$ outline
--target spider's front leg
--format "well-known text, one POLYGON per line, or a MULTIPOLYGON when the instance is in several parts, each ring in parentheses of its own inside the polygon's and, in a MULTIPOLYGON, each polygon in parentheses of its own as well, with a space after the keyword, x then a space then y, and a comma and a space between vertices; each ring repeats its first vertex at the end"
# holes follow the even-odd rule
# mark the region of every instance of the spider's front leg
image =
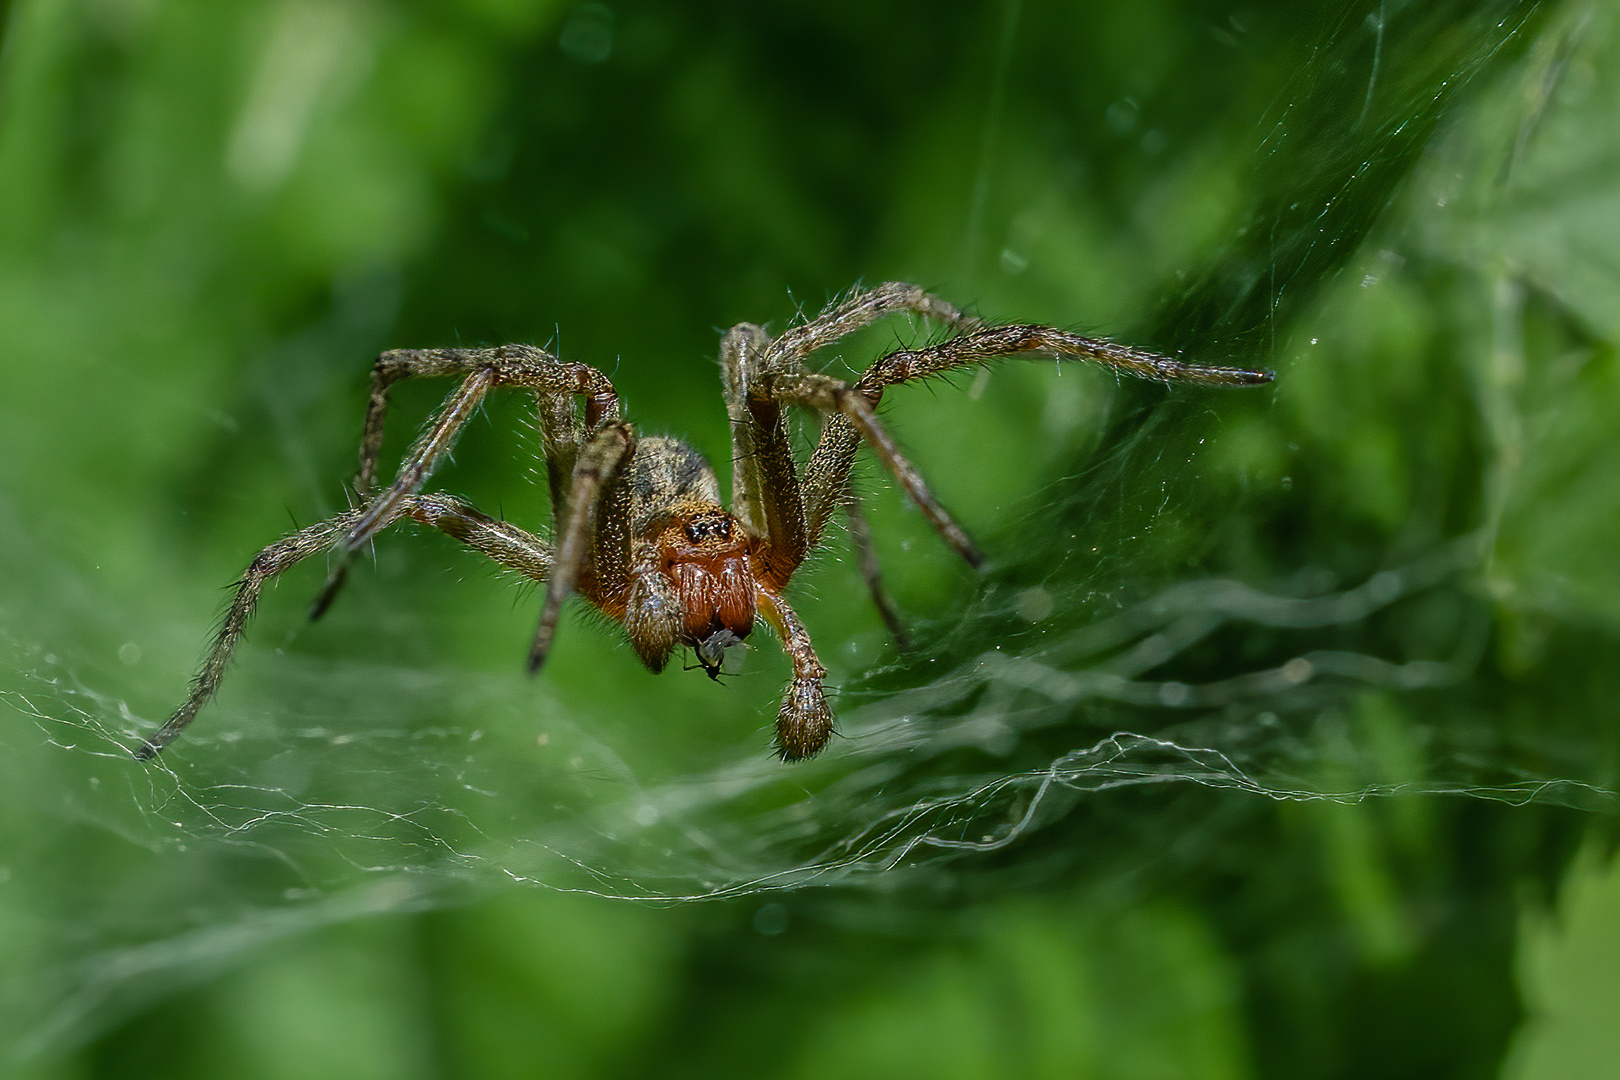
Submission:
POLYGON ((769 382, 769 392, 779 399, 830 414, 822 440, 811 460, 806 479, 806 503, 811 509, 811 519, 823 527, 847 482, 856 446, 863 440, 870 445, 947 544, 976 570, 984 564, 984 554, 936 499, 918 471, 902 453, 876 415, 873 402, 862 390, 836 378, 816 373, 778 375, 769 382))
MULTIPOLYGON (((807 631, 780 594, 819 539, 836 500, 808 501, 793 454, 784 405, 791 399, 777 392, 774 380, 804 375, 807 357, 886 316, 916 314, 963 332, 979 323, 915 285, 893 282, 854 292, 773 340, 759 327, 744 323, 730 330, 722 342, 721 363, 733 437, 732 515, 758 540, 752 562, 757 583, 757 607, 779 636, 795 670, 777 720, 777 746, 784 761, 800 760, 821 751, 832 733, 833 721, 822 684, 826 672, 814 653, 807 631)), ((848 466, 846 461, 839 494, 848 509, 863 575, 881 614, 901 644, 905 635, 880 583, 875 559, 855 496, 847 490, 848 466)))
MULTIPOLYGON (((856 290, 813 318, 790 328, 774 341, 759 327, 743 324, 728 333, 722 344, 722 365, 728 410, 732 420, 734 465, 733 512, 768 543, 767 565, 774 588, 781 589, 822 535, 838 502, 853 499, 846 488, 854 446, 837 467, 801 478, 793 458, 784 410, 785 403, 819 406, 782 388, 807 373, 804 362, 813 354, 885 317, 901 314, 921 315, 959 332, 973 331, 981 323, 915 285, 890 281, 866 290, 856 290)), ((875 559, 864 545, 864 531, 855 529, 864 572, 887 622, 898 625, 876 582, 875 559)))
POLYGON ((369 498, 351 528, 336 542, 331 573, 311 607, 311 618, 320 618, 342 587, 351 558, 398 514, 455 446, 461 432, 491 390, 504 387, 528 390, 540 398, 554 498, 558 493, 560 467, 566 477, 585 437, 602 423, 619 419, 618 395, 605 375, 587 364, 563 361, 538 347, 516 344, 482 349, 393 350, 380 355, 374 366, 360 450, 361 468, 355 487, 369 498), (392 484, 378 492, 372 492, 390 391, 393 384, 407 378, 457 376, 463 379, 406 455, 392 484), (585 428, 571 419, 565 431, 558 431, 559 401, 568 402, 577 395, 585 400, 585 428))
POLYGON ((855 451, 863 440, 871 446, 944 540, 975 568, 982 565, 983 555, 935 498, 915 467, 903 456, 874 412, 885 388, 1010 357, 1042 357, 1054 360, 1074 359, 1104 364, 1124 373, 1165 382, 1184 382, 1210 386, 1235 387, 1263 385, 1274 378, 1271 372, 1188 362, 1101 339, 1093 339, 1050 327, 1031 325, 981 327, 923 348, 897 350, 877 359, 854 384, 822 374, 785 372, 770 378, 768 393, 779 399, 828 413, 825 429, 804 476, 804 498, 814 544, 845 487, 855 451))

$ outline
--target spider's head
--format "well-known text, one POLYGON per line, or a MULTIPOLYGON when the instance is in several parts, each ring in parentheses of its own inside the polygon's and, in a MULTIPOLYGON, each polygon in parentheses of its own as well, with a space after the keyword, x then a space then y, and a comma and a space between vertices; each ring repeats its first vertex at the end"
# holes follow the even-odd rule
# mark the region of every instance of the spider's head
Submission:
POLYGON ((748 637, 756 616, 755 583, 749 564, 750 537, 733 516, 714 503, 687 503, 677 507, 650 530, 647 558, 634 576, 624 622, 632 644, 649 668, 661 671, 677 644, 693 648, 702 667, 712 678, 718 676, 726 648, 748 637))

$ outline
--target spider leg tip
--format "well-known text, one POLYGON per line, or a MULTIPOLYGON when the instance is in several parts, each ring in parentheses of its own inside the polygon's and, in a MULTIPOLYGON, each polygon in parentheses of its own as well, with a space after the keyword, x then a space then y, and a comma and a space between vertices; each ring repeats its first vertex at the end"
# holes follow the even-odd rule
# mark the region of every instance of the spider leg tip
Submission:
POLYGON ((318 621, 330 607, 346 578, 347 568, 346 564, 339 564, 332 572, 311 604, 308 617, 310 621, 318 621))

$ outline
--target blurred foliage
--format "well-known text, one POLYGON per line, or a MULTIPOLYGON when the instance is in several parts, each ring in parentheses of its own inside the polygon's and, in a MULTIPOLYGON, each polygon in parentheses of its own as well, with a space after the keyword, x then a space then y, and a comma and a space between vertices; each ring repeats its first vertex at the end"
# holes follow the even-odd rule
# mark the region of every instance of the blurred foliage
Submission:
MULTIPOLYGON (((339 1077, 642 1075, 1239 1077, 1605 1075, 1580 1013, 1617 934, 1608 854, 1620 777, 1614 657, 1620 634, 1619 445, 1620 19, 1611 3, 996 3, 979 8, 441 0, 21 0, 0 6, 0 326, 0 994, 9 1076, 339 1077), (889 396, 892 426, 994 562, 976 581, 868 466, 862 477, 886 574, 921 647, 894 653, 841 546, 812 567, 797 596, 850 712, 939 696, 893 721, 922 731, 910 745, 850 737, 815 764, 749 789, 730 763, 763 750, 784 665, 763 648, 724 692, 687 672, 648 677, 613 635, 571 618, 542 680, 519 675, 536 604, 438 536, 390 535, 321 625, 301 621, 319 566, 272 590, 225 691, 164 768, 126 761, 117 747, 173 707, 223 585, 269 539, 343 506, 370 356, 394 346, 533 340, 608 370, 642 431, 678 433, 721 461, 727 442, 714 357, 720 327, 789 319, 857 282, 913 279, 991 318, 1078 326, 1168 350, 1279 369, 1274 392, 1215 394, 1030 363, 889 396), (1176 765, 1157 783, 1066 785, 958 804, 962 851, 920 844, 831 889, 770 872, 819 860, 861 815, 1042 772, 1118 730, 1208 749, 1271 786, 1247 791, 1176 765), (1116 657, 1086 635, 1214 581, 1290 602, 1342 596, 1359 614, 1309 623, 1196 607, 1116 657), (497 825, 541 848, 560 818, 600 846, 457 878, 497 825), (696 807, 661 833, 591 815, 662 790, 696 807), (998 653, 1041 684, 942 680, 998 653), (1081 692, 1127 658, 1152 700, 1081 692), (637 905, 588 894, 702 895, 735 900, 637 905), (1200 700, 1252 673, 1264 692, 1200 700)), ((527 525, 547 519, 523 406, 494 402, 436 482, 527 525)), ((404 385, 389 448, 399 449, 445 388, 404 385)), ((905 327, 833 349, 828 369, 858 368, 905 327)))

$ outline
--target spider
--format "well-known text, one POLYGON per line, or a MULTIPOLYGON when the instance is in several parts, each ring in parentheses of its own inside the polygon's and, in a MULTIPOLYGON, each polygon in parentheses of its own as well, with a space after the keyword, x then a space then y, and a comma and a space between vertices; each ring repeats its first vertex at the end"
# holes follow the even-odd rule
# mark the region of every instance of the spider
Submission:
POLYGON ((151 759, 183 731, 215 693, 266 582, 310 556, 329 552, 331 570, 310 611, 312 620, 325 612, 342 586, 353 555, 387 527, 406 521, 441 530, 501 565, 547 586, 527 665, 531 675, 543 666, 554 639, 563 602, 575 591, 623 628, 639 658, 653 673, 664 669, 678 645, 690 648, 709 677, 718 678, 727 648, 745 640, 761 620, 777 634, 793 670, 776 721, 775 748, 783 761, 805 760, 823 750, 835 726, 822 684, 827 674, 784 591, 800 566, 823 541, 835 510, 848 514, 868 586, 886 622, 898 633, 898 624, 880 586, 861 513, 848 484, 853 460, 862 441, 873 449, 947 544, 976 569, 984 556, 938 502, 874 414, 886 388, 1014 355, 1089 360, 1144 378, 1222 386, 1260 385, 1273 379, 1270 372, 1201 365, 1045 326, 985 324, 912 284, 890 283, 855 291, 773 339, 760 325, 738 324, 721 339, 720 366, 732 433, 732 505, 722 505, 717 474, 701 454, 676 438, 639 438, 621 415, 617 393, 602 371, 528 345, 384 352, 374 365, 360 448, 359 505, 265 547, 249 564, 187 697, 167 722, 134 751, 138 759, 151 759), (552 543, 449 495, 422 489, 488 393, 505 388, 527 391, 536 399, 555 526, 552 543), (853 383, 807 369, 805 361, 819 350, 887 315, 908 313, 934 320, 950 333, 936 344, 883 354, 853 383), (377 490, 377 465, 391 386, 402 379, 436 376, 461 379, 406 455, 392 484, 377 490), (819 442, 802 468, 792 454, 786 405, 815 410, 825 416, 819 442))

